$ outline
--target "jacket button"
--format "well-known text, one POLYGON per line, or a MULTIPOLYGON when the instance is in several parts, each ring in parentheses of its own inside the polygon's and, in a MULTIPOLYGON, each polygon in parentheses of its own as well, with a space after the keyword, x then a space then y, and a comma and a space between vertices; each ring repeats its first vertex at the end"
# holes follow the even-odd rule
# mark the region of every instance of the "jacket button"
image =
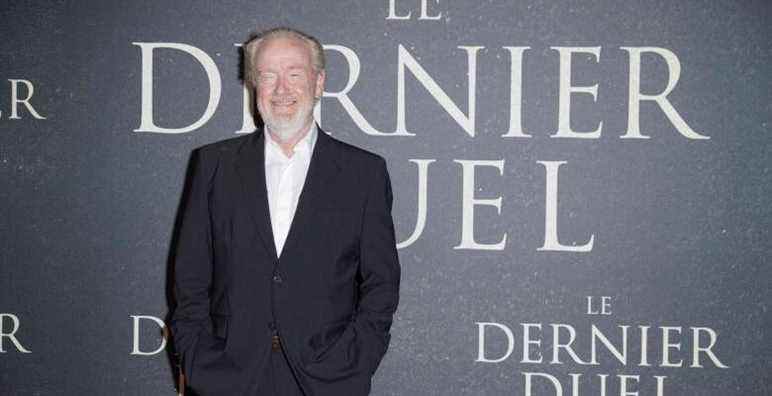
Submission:
POLYGON ((282 279, 280 275, 275 273, 272 279, 274 283, 281 283, 282 281, 282 279))

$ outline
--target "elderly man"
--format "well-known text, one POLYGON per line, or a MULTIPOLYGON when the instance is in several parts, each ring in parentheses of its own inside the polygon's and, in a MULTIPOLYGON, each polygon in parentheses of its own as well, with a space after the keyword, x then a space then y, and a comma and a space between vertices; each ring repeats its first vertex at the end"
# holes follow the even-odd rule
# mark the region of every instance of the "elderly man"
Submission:
POLYGON ((388 348, 392 318, 397 307, 400 272, 391 214, 392 196, 386 165, 381 157, 329 137, 313 122, 312 109, 322 95, 325 78, 324 52, 317 39, 291 28, 275 28, 262 33, 245 44, 245 81, 255 92, 258 109, 266 127, 252 134, 214 143, 195 150, 191 159, 191 181, 183 202, 175 256, 175 293, 177 301, 171 324, 175 343, 189 389, 203 395, 363 395, 369 393, 371 378, 388 348))

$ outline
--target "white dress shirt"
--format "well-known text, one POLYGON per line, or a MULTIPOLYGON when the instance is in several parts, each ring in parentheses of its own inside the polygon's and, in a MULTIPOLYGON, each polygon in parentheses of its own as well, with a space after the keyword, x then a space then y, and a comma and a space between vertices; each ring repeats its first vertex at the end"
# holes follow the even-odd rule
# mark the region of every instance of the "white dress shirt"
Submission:
POLYGON ((265 135, 265 175, 271 223, 277 255, 280 256, 287 238, 294 216, 298 202, 307 174, 318 133, 315 124, 312 124, 308 132, 294 147, 294 154, 290 157, 286 156, 279 145, 266 130, 265 135))

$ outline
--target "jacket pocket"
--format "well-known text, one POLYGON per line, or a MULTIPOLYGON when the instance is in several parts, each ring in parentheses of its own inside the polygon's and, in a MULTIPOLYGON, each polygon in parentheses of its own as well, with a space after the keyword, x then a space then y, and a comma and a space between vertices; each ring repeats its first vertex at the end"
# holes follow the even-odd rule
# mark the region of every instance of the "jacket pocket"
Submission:
POLYGON ((319 362, 323 360, 337 347, 339 347, 345 333, 351 322, 350 320, 344 320, 340 321, 337 321, 324 326, 322 330, 311 337, 309 344, 312 352, 310 362, 319 362))

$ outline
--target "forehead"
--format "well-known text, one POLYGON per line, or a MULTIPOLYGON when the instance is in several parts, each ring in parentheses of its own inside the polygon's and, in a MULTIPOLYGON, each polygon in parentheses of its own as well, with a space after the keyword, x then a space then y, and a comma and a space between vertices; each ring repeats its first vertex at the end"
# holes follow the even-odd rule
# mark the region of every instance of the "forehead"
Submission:
POLYGON ((311 67, 312 52, 308 44, 299 38, 279 36, 266 38, 260 45, 255 55, 257 68, 272 67, 311 67))

